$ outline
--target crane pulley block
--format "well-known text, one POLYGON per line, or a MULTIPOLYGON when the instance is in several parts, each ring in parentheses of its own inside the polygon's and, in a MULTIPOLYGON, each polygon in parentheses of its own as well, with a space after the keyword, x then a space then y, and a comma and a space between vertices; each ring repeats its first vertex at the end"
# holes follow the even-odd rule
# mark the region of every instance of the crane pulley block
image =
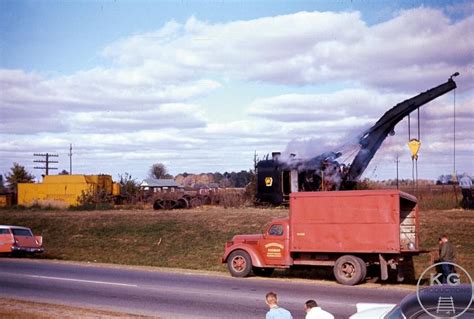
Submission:
POLYGON ((416 139, 412 139, 408 142, 408 146, 411 152, 412 159, 416 159, 418 158, 418 154, 421 144, 422 143, 418 140, 416 139))

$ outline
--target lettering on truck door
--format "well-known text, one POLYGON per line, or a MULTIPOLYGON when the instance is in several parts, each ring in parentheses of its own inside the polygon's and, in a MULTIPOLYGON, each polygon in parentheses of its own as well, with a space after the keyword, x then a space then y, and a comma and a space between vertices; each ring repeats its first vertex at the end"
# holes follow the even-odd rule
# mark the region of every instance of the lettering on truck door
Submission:
POLYGON ((288 236, 286 226, 288 226, 283 223, 275 223, 270 226, 264 236, 264 240, 262 240, 262 247, 260 247, 266 263, 268 265, 285 265, 288 252, 288 248, 286 244, 288 236))

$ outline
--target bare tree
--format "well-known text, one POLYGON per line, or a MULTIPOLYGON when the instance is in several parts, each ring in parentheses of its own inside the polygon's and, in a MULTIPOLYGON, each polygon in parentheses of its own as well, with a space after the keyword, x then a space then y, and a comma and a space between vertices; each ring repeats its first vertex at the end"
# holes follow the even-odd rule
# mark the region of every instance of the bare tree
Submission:
POLYGON ((149 177, 158 179, 167 178, 173 178, 173 176, 169 174, 168 173, 166 168, 164 164, 160 163, 156 163, 152 165, 149 172, 149 177))

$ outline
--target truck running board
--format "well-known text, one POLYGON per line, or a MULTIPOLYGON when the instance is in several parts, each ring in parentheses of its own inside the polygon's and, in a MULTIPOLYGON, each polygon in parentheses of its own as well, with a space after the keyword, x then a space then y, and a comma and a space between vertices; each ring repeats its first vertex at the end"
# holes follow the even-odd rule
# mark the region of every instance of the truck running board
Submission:
POLYGON ((335 265, 335 261, 325 260, 317 260, 311 259, 313 260, 294 260, 293 263, 295 265, 304 265, 323 266, 333 266, 335 265))

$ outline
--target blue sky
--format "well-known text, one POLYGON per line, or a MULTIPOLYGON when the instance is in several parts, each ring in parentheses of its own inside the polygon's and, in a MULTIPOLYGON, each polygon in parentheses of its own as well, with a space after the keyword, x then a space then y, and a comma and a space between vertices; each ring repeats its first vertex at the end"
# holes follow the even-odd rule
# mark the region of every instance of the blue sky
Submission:
MULTIPOLYGON (((296 152, 299 156, 312 156, 329 149, 336 149, 372 124, 388 109, 397 103, 443 82, 456 70, 462 74, 457 80, 456 170, 474 173, 472 162, 473 92, 473 47, 474 5, 468 1, 208 1, 0 1, 0 173, 5 174, 16 161, 38 176, 42 173, 33 169, 33 152, 60 153, 59 169, 70 169, 67 154, 70 142, 74 148, 74 173, 106 173, 115 176, 128 172, 138 179, 145 178, 152 163, 163 162, 171 173, 246 170, 251 168, 255 150, 261 156, 276 150, 296 152)), ((433 178, 453 171, 453 97, 450 93, 421 108, 422 145, 419 162, 420 178, 433 178)), ((395 156, 401 158, 401 177, 411 177, 411 163, 407 146, 406 119, 396 129, 397 135, 385 142, 365 174, 369 178, 382 179, 395 178, 395 156)))

